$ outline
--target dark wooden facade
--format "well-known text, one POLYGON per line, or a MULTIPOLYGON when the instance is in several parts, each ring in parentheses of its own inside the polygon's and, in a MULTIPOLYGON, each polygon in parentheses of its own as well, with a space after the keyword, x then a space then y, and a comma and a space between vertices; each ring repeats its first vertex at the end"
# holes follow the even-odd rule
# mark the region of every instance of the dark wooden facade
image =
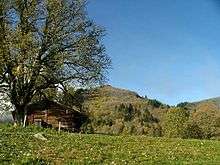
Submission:
POLYGON ((82 123, 86 120, 86 116, 81 113, 78 111, 71 109, 60 104, 55 102, 46 100, 47 101, 42 101, 29 105, 27 109, 28 110, 27 121, 28 124, 33 124, 38 125, 44 127, 60 128, 62 129, 74 131, 78 131, 82 123))

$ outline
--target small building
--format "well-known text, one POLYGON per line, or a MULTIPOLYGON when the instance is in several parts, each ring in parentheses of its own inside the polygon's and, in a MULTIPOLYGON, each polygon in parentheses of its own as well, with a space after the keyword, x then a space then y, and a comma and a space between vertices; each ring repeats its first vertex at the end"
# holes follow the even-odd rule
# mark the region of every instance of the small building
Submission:
POLYGON ((79 131, 80 127, 83 123, 87 119, 85 115, 78 111, 65 106, 53 101, 45 100, 28 105, 30 106, 27 107, 28 112, 27 117, 27 124, 33 124, 44 127, 49 127, 58 129, 62 129, 72 131, 79 131))

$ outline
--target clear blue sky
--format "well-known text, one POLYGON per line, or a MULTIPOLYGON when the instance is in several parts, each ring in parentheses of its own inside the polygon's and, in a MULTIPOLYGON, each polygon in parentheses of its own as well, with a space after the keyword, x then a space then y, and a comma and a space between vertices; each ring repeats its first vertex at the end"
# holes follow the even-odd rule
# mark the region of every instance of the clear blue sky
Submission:
POLYGON ((213 97, 220 96, 220 1, 216 0, 90 0, 88 4, 88 12, 90 17, 97 23, 105 27, 107 31, 107 35, 104 40, 107 51, 113 62, 113 68, 110 72, 109 77, 109 84, 117 87, 124 88, 138 92, 142 96, 146 95, 150 98, 154 98, 171 105, 186 101, 196 101, 213 97))

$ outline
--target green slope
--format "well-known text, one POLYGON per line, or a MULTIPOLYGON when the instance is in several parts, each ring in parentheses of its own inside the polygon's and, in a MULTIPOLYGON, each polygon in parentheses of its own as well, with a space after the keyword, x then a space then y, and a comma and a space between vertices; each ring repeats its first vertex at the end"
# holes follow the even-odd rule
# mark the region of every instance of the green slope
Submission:
MULTIPOLYGON (((84 128, 86 129, 89 128, 93 133, 114 134, 129 134, 136 135, 159 136, 163 136, 163 131, 167 128, 164 128, 164 123, 166 119, 166 113, 171 109, 176 107, 171 107, 156 100, 141 97, 136 93, 128 90, 116 88, 108 85, 106 85, 87 91, 86 95, 86 99, 83 106, 86 111, 89 115, 90 119, 89 127, 84 128), (118 116, 118 107, 122 104, 128 106, 131 104, 134 110, 135 114, 131 121, 126 121, 123 117, 127 115, 123 111, 123 115, 119 114, 118 116), (143 123, 143 116, 145 116, 145 120, 143 123)), ((220 137, 220 98, 215 98, 211 99, 205 100, 198 102, 190 103, 186 103, 180 104, 191 112, 189 117, 186 121, 191 128, 191 124, 192 125, 199 128, 197 129, 204 134, 204 138, 215 138, 220 137)), ((132 114, 128 114, 128 116, 132 116, 132 114)))
MULTIPOLYGON (((128 90, 116 88, 109 85, 105 85, 88 91, 87 92, 85 97, 86 99, 83 106, 85 111, 86 111, 90 118, 89 129, 91 126, 93 133, 114 134, 122 134, 120 133, 129 134, 145 134, 156 136, 161 133, 159 124, 158 123, 162 117, 164 113, 168 110, 169 106, 159 102, 159 101, 141 97, 136 93, 128 90), (126 107, 131 107, 132 109, 129 115, 128 110, 118 108, 122 105, 126 107), (129 120, 125 120, 126 116, 129 116, 133 119, 129 120)), ((86 130, 88 127, 86 125, 86 130)))
POLYGON ((220 111, 220 97, 216 97, 218 98, 213 98, 204 100, 197 102, 191 103, 193 104, 195 109, 204 110, 213 110, 220 111))
POLYGON ((86 107, 90 113, 91 114, 95 116, 103 115, 107 115, 113 112, 114 112, 116 106, 120 106, 118 105, 123 104, 127 105, 131 104, 138 110, 143 109, 147 109, 153 114, 157 117, 160 118, 160 113, 163 113, 160 111, 166 111, 169 107, 168 105, 161 103, 158 101, 145 98, 144 98, 140 96, 135 92, 123 89, 116 88, 109 85, 105 85, 105 86, 98 87, 88 92, 87 95, 84 105, 85 109, 86 107))
POLYGON ((32 127, 24 128, 14 128, 10 126, 6 126, 0 125, 0 164, 44 164, 220 164, 220 141, 190 140, 155 138, 150 138, 143 136, 115 136, 93 135, 62 133, 51 130, 46 130, 32 127), (48 139, 44 141, 35 138, 34 134, 40 132, 48 139))

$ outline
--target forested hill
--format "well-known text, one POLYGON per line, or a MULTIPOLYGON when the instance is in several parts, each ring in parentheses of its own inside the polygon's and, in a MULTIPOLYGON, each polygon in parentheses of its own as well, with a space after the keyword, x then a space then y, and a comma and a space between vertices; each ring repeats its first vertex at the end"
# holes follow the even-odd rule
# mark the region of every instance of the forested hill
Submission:
POLYGON ((158 136, 192 138, 213 138, 220 137, 220 98, 211 99, 192 103, 181 103, 176 106, 171 106, 164 104, 159 101, 140 96, 135 92, 123 89, 116 88, 109 85, 103 86, 88 90, 84 93, 85 99, 83 106, 84 111, 89 115, 89 121, 82 127, 85 132, 92 133, 117 134, 133 134, 153 136, 158 136))
MULTIPOLYGON (((91 113, 102 113, 100 114, 106 113, 106 114, 114 112, 117 107, 123 104, 123 105, 127 106, 132 105, 133 108, 137 110, 143 109, 148 110, 153 113, 153 112, 166 110, 170 108, 170 106, 162 103, 159 101, 154 99, 150 99, 142 97, 135 92, 124 89, 116 88, 109 85, 103 85, 105 86, 98 87, 89 91, 87 94, 87 98, 84 105, 89 109, 91 113)), ((155 117, 159 117, 155 112, 155 117)))
POLYGON ((87 91, 86 98, 83 106, 86 111, 90 117, 90 125, 92 128, 94 133, 121 134, 119 133, 132 134, 145 134, 150 132, 153 134, 155 132, 150 129, 159 129, 159 122, 161 117, 169 108, 169 106, 162 103, 156 100, 147 99, 140 96, 136 93, 128 90, 116 88, 109 85, 98 87, 94 89, 87 91))
POLYGON ((213 110, 220 111, 220 97, 215 97, 217 98, 214 98, 203 100, 197 102, 187 103, 188 102, 180 104, 179 103, 180 107, 182 105, 192 110, 194 109, 195 110, 201 110, 206 111, 213 110))

